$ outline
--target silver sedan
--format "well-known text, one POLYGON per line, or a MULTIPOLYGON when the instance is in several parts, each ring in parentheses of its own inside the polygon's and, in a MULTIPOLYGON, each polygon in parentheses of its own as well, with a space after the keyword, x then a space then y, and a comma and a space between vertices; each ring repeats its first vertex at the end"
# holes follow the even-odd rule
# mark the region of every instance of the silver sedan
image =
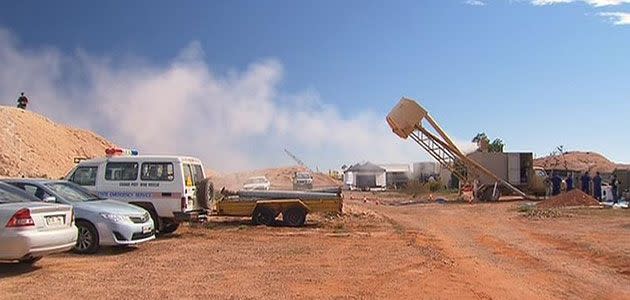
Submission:
POLYGON ((32 264, 46 255, 70 250, 76 244, 77 236, 77 229, 74 225, 73 212, 72 207, 67 205, 35 202, 35 198, 11 186, 0 182, 0 261, 18 261, 22 263, 32 264))
POLYGON ((72 205, 76 214, 76 225, 79 231, 75 251, 79 253, 95 253, 102 246, 124 246, 140 244, 155 239, 155 229, 154 224, 148 212, 142 208, 119 201, 100 198, 82 187, 68 181, 36 179, 8 179, 4 181, 25 191, 46 202, 55 202, 72 205))

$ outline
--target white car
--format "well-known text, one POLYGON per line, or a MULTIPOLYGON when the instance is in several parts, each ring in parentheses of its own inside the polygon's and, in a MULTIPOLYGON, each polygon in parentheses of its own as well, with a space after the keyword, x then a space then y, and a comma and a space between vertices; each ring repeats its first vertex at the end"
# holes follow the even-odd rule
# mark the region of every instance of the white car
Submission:
POLYGON ((41 200, 46 200, 73 206, 76 216, 76 225, 79 231, 78 240, 74 250, 83 254, 97 252, 100 246, 126 246, 135 245, 155 239, 155 233, 153 221, 147 211, 140 207, 122 202, 101 198, 78 185, 71 182, 59 180, 31 179, 8 179, 4 181, 25 191, 41 200))
POLYGON ((0 261, 17 261, 21 263, 32 264, 46 255, 70 250, 76 243, 78 231, 74 224, 74 219, 72 207, 67 205, 39 202, 35 202, 36 199, 14 187, 0 182, 0 261))
POLYGON ((244 191, 245 190, 269 190, 271 186, 271 184, 269 180, 264 176, 255 176, 257 177, 252 177, 247 180, 243 186, 244 191))

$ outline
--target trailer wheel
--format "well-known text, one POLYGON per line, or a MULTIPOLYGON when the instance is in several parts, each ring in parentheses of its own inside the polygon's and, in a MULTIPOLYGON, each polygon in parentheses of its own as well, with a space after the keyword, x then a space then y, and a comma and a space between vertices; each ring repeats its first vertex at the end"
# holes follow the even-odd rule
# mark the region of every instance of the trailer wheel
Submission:
POLYGON ((252 215, 252 223, 255 225, 265 225, 269 226, 274 224, 276 215, 277 215, 274 210, 268 207, 260 206, 259 205, 254 211, 252 215))
POLYGON ((209 177, 196 183, 196 195, 197 203, 200 207, 205 209, 209 209, 209 202, 212 200, 214 192, 213 185, 209 177))
POLYGON ((307 213, 305 209, 300 207, 291 207, 286 210, 282 213, 283 217, 283 222, 285 226, 294 227, 299 227, 304 225, 307 213))

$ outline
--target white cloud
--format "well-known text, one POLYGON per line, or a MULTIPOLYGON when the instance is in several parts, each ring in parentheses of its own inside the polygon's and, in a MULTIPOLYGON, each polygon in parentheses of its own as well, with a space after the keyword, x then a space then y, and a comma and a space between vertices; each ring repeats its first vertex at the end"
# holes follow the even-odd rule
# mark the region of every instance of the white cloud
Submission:
MULTIPOLYGON (((95 57, 81 50, 68 54, 53 48, 34 49, 21 46, 18 40, 7 31, 0 28, 0 102, 12 106, 19 92, 24 90, 30 98, 29 109, 42 113, 54 120, 96 131, 123 147, 136 147, 144 153, 176 153, 197 156, 205 162, 207 168, 222 171, 240 170, 294 164, 281 150, 288 148, 313 167, 318 166, 323 169, 366 160, 378 163, 425 161, 428 157, 414 142, 401 140, 392 134, 385 121, 384 113, 375 113, 362 107, 344 115, 337 107, 325 103, 315 91, 309 90, 287 93, 278 89, 284 75, 283 65, 275 59, 265 59, 251 64, 244 69, 221 74, 215 72, 206 64, 200 43, 194 42, 182 50, 179 55, 164 65, 147 64, 142 58, 95 57)), ((460 143, 467 151, 470 143, 460 143)), ((398 99, 388 99, 394 105, 398 99)))
POLYGON ((475 6, 485 6, 486 4, 485 2, 478 0, 468 0, 464 2, 465 4, 475 6))
POLYGON ((602 13, 598 13, 599 16, 605 17, 609 19, 614 25, 630 25, 630 13, 622 12, 604 12, 602 13))
POLYGON ((630 0, 532 0, 531 3, 535 5, 547 5, 560 4, 578 2, 584 2, 595 7, 610 6, 620 5, 626 3, 630 3, 630 0))

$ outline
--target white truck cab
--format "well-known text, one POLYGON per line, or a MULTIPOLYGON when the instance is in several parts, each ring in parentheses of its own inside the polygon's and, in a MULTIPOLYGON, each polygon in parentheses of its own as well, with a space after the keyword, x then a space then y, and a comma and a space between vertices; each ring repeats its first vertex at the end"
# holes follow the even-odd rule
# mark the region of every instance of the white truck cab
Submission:
POLYGON ((78 184, 96 193, 101 197, 118 200, 139 206, 149 211, 160 234, 175 232, 181 219, 191 219, 190 215, 197 216, 207 208, 207 197, 211 197, 212 187, 206 179, 202 164, 198 158, 179 156, 166 156, 138 155, 137 151, 114 148, 106 150, 107 157, 84 160, 80 161, 68 174, 65 179, 78 184), (199 184, 203 184, 204 194, 198 196, 197 192, 199 184))

